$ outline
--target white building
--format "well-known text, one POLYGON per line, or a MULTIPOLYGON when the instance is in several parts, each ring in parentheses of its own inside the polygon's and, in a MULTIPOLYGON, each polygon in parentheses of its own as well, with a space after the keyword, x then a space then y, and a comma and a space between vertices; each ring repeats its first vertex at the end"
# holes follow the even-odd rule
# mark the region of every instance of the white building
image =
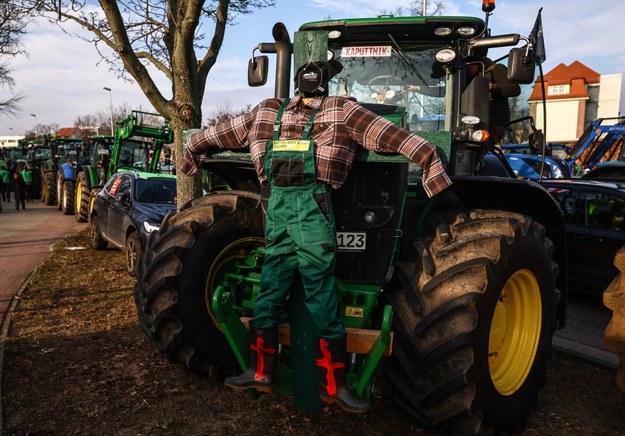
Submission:
POLYGON ((0 147, 10 148, 11 147, 17 147, 18 145, 18 141, 24 138, 25 136, 21 135, 23 136, 0 136, 0 147))
MULTIPOLYGON (((623 74, 615 74, 601 75, 577 60, 567 66, 561 63, 545 75, 546 102, 547 112, 547 132, 546 141, 551 142, 573 142, 577 140, 591 121, 597 118, 607 118, 625 116, 625 86, 623 74)), ((542 91, 540 83, 536 82, 529 100, 530 113, 534 118, 538 128, 543 129, 543 116, 542 91)))

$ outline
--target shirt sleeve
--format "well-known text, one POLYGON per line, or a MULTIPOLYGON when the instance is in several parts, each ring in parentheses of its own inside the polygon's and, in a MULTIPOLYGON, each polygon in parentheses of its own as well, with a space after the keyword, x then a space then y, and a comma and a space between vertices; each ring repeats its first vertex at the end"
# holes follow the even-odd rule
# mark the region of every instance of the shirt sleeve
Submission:
POLYGON ((191 176, 196 174, 202 163, 208 160, 208 153, 217 149, 238 149, 248 147, 248 135, 262 104, 262 103, 251 111, 233 118, 226 120, 202 130, 190 136, 187 141, 184 147, 183 161, 180 170, 185 174, 191 176))
POLYGON ((422 183, 427 195, 431 197, 451 185, 451 181, 445 171, 435 146, 426 140, 397 126, 383 117, 379 116, 358 104, 347 99, 343 107, 343 115, 346 128, 351 138, 368 150, 376 152, 382 152, 399 153, 416 163, 422 168, 422 183))

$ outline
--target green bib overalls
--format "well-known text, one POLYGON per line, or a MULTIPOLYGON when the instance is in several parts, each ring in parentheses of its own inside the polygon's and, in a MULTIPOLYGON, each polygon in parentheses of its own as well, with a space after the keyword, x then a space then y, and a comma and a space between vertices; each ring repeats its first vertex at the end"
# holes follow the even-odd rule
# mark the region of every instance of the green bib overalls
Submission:
POLYGON ((261 277, 261 291, 254 305, 254 327, 261 329, 270 329, 277 325, 287 296, 300 274, 305 296, 305 304, 313 319, 319 336, 331 339, 345 335, 345 330, 338 315, 334 276, 336 241, 336 230, 330 195, 331 189, 328 185, 317 182, 315 154, 315 143, 309 138, 316 112, 312 113, 304 128, 301 139, 289 140, 280 140, 281 119, 288 99, 281 105, 274 123, 273 138, 267 141, 264 159, 264 170, 270 190, 265 227, 266 247, 261 277))

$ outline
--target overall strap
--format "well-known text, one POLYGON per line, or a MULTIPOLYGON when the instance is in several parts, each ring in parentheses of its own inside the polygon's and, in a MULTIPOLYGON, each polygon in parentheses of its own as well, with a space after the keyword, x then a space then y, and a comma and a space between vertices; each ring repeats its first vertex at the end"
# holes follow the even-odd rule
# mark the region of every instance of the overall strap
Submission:
POLYGON ((301 139, 309 139, 312 128, 317 112, 318 111, 313 111, 310 116, 306 123, 302 134, 301 139))
POLYGON ((279 140, 280 137, 281 123, 282 118, 284 111, 290 100, 290 99, 286 98, 282 103, 277 113, 276 118, 273 125, 273 135, 272 139, 275 140, 279 140))

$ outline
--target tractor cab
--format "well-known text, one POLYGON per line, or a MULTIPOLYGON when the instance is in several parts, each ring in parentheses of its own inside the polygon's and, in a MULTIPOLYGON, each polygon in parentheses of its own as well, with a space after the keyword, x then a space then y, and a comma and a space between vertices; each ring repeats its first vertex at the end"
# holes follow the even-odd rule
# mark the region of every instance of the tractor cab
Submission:
POLYGON ((157 114, 138 111, 133 111, 123 120, 118 122, 112 149, 110 162, 107 173, 108 178, 119 169, 130 169, 154 173, 158 171, 158 166, 163 145, 173 143, 173 132, 164 118, 157 114))

